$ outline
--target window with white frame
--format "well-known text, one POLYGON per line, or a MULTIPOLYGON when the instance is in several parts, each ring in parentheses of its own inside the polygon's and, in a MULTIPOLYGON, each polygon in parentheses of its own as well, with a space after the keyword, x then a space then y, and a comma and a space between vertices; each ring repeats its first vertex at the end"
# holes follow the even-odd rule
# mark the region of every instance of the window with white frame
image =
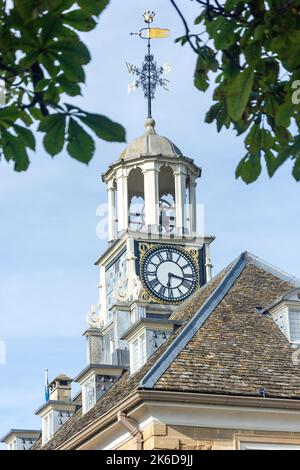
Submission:
POLYGON ((94 376, 88 379, 84 382, 82 386, 83 408, 83 413, 85 413, 95 405, 96 401, 95 379, 95 377, 94 376))
POLYGON ((17 441, 15 438, 13 441, 8 444, 8 450, 17 450, 17 441))
POLYGON ((289 325, 290 337, 290 341, 294 343, 300 343, 300 309, 292 308, 293 307, 289 308, 289 325))
POLYGON ((53 412, 52 410, 43 417, 42 418, 42 443, 44 444, 48 442, 53 436, 53 412))
POLYGON ((295 444, 283 444, 277 443, 257 442, 241 442, 240 445, 240 450, 300 450, 300 446, 295 444))
POLYGON ((131 371, 132 373, 136 371, 143 365, 144 365, 147 359, 146 346, 146 335, 144 331, 143 333, 134 340, 132 342, 130 345, 130 361, 131 371))

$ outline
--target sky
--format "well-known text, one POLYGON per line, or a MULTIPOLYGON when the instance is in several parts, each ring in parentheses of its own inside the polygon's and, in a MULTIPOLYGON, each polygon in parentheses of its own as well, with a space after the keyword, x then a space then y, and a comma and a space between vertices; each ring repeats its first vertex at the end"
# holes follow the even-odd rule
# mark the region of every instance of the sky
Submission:
MULTIPOLYGON (((94 263, 106 246, 106 240, 97 239, 96 228, 100 218, 96 216, 97 206, 106 202, 106 190, 101 180, 101 175, 123 150, 124 145, 97 140, 95 156, 88 166, 78 163, 64 152, 53 159, 45 153, 40 142, 27 172, 16 174, 11 166, 1 161, 0 168, 0 339, 6 346, 6 364, 0 366, 0 437, 11 428, 40 428, 40 420, 33 413, 44 401, 43 370, 48 367, 50 379, 62 372, 72 377, 86 366, 85 343, 82 334, 87 327, 85 316, 91 305, 97 303, 98 272, 94 263)), ((104 114, 125 126, 128 142, 143 133, 147 107, 141 91, 127 94, 127 85, 130 80, 126 67, 126 61, 140 65, 145 51, 145 43, 136 36, 128 35, 143 27, 142 13, 149 9, 156 11, 156 26, 171 29, 171 37, 153 43, 158 64, 171 63, 169 92, 158 90, 153 108, 157 132, 172 139, 187 157, 193 158, 203 171, 197 190, 198 201, 205 206, 205 232, 216 237, 211 250, 214 275, 246 249, 289 273, 300 277, 299 250, 300 211, 299 198, 300 186, 291 178, 291 165, 284 165, 271 180, 264 171, 258 182, 248 186, 235 178, 235 167, 245 152, 242 139, 236 137, 233 130, 226 130, 218 134, 214 125, 204 124, 204 117, 211 104, 211 88, 203 95, 192 86, 196 55, 188 48, 173 43, 175 38, 184 34, 182 23, 168 0, 126 0, 112 0, 102 16, 95 31, 82 35, 90 50, 93 61, 86 67, 87 78, 82 97, 75 99, 67 97, 66 102, 76 104, 89 111, 104 114)), ((198 14, 196 3, 185 0, 186 18, 191 21, 198 14)))

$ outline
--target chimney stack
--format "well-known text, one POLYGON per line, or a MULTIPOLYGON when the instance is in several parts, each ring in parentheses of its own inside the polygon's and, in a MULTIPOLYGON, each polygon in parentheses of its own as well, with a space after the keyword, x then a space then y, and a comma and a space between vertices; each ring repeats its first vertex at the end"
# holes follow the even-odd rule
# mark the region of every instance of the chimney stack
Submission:
POLYGON ((59 374, 49 385, 49 396, 50 400, 57 401, 70 402, 71 400, 71 385, 72 379, 66 375, 64 374, 59 374))

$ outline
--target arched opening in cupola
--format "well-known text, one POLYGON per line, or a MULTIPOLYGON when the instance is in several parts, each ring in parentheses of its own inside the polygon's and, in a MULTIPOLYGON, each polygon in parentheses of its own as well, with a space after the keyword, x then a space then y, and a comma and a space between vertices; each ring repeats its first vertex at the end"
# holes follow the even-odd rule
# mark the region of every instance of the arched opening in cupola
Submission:
POLYGON ((128 178, 128 188, 129 222, 129 230, 138 232, 143 230, 145 226, 144 213, 144 180, 142 170, 139 168, 135 168, 130 171, 128 178))
POLYGON ((173 170, 170 166, 161 166, 159 173, 158 181, 159 193, 159 222, 160 228, 162 233, 169 233, 174 231, 175 227, 175 184, 173 170))

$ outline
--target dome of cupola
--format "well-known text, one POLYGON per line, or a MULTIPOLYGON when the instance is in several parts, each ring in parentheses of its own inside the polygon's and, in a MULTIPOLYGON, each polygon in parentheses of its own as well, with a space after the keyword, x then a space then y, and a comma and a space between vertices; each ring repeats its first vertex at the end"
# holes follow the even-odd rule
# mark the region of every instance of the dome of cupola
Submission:
POLYGON ((130 143, 126 149, 121 153, 120 158, 122 160, 129 160, 134 159, 140 156, 152 156, 156 155, 171 156, 177 156, 179 157, 183 155, 179 148, 169 139, 156 133, 155 128, 155 122, 152 118, 148 118, 145 123, 145 131, 143 135, 137 138, 130 143))

